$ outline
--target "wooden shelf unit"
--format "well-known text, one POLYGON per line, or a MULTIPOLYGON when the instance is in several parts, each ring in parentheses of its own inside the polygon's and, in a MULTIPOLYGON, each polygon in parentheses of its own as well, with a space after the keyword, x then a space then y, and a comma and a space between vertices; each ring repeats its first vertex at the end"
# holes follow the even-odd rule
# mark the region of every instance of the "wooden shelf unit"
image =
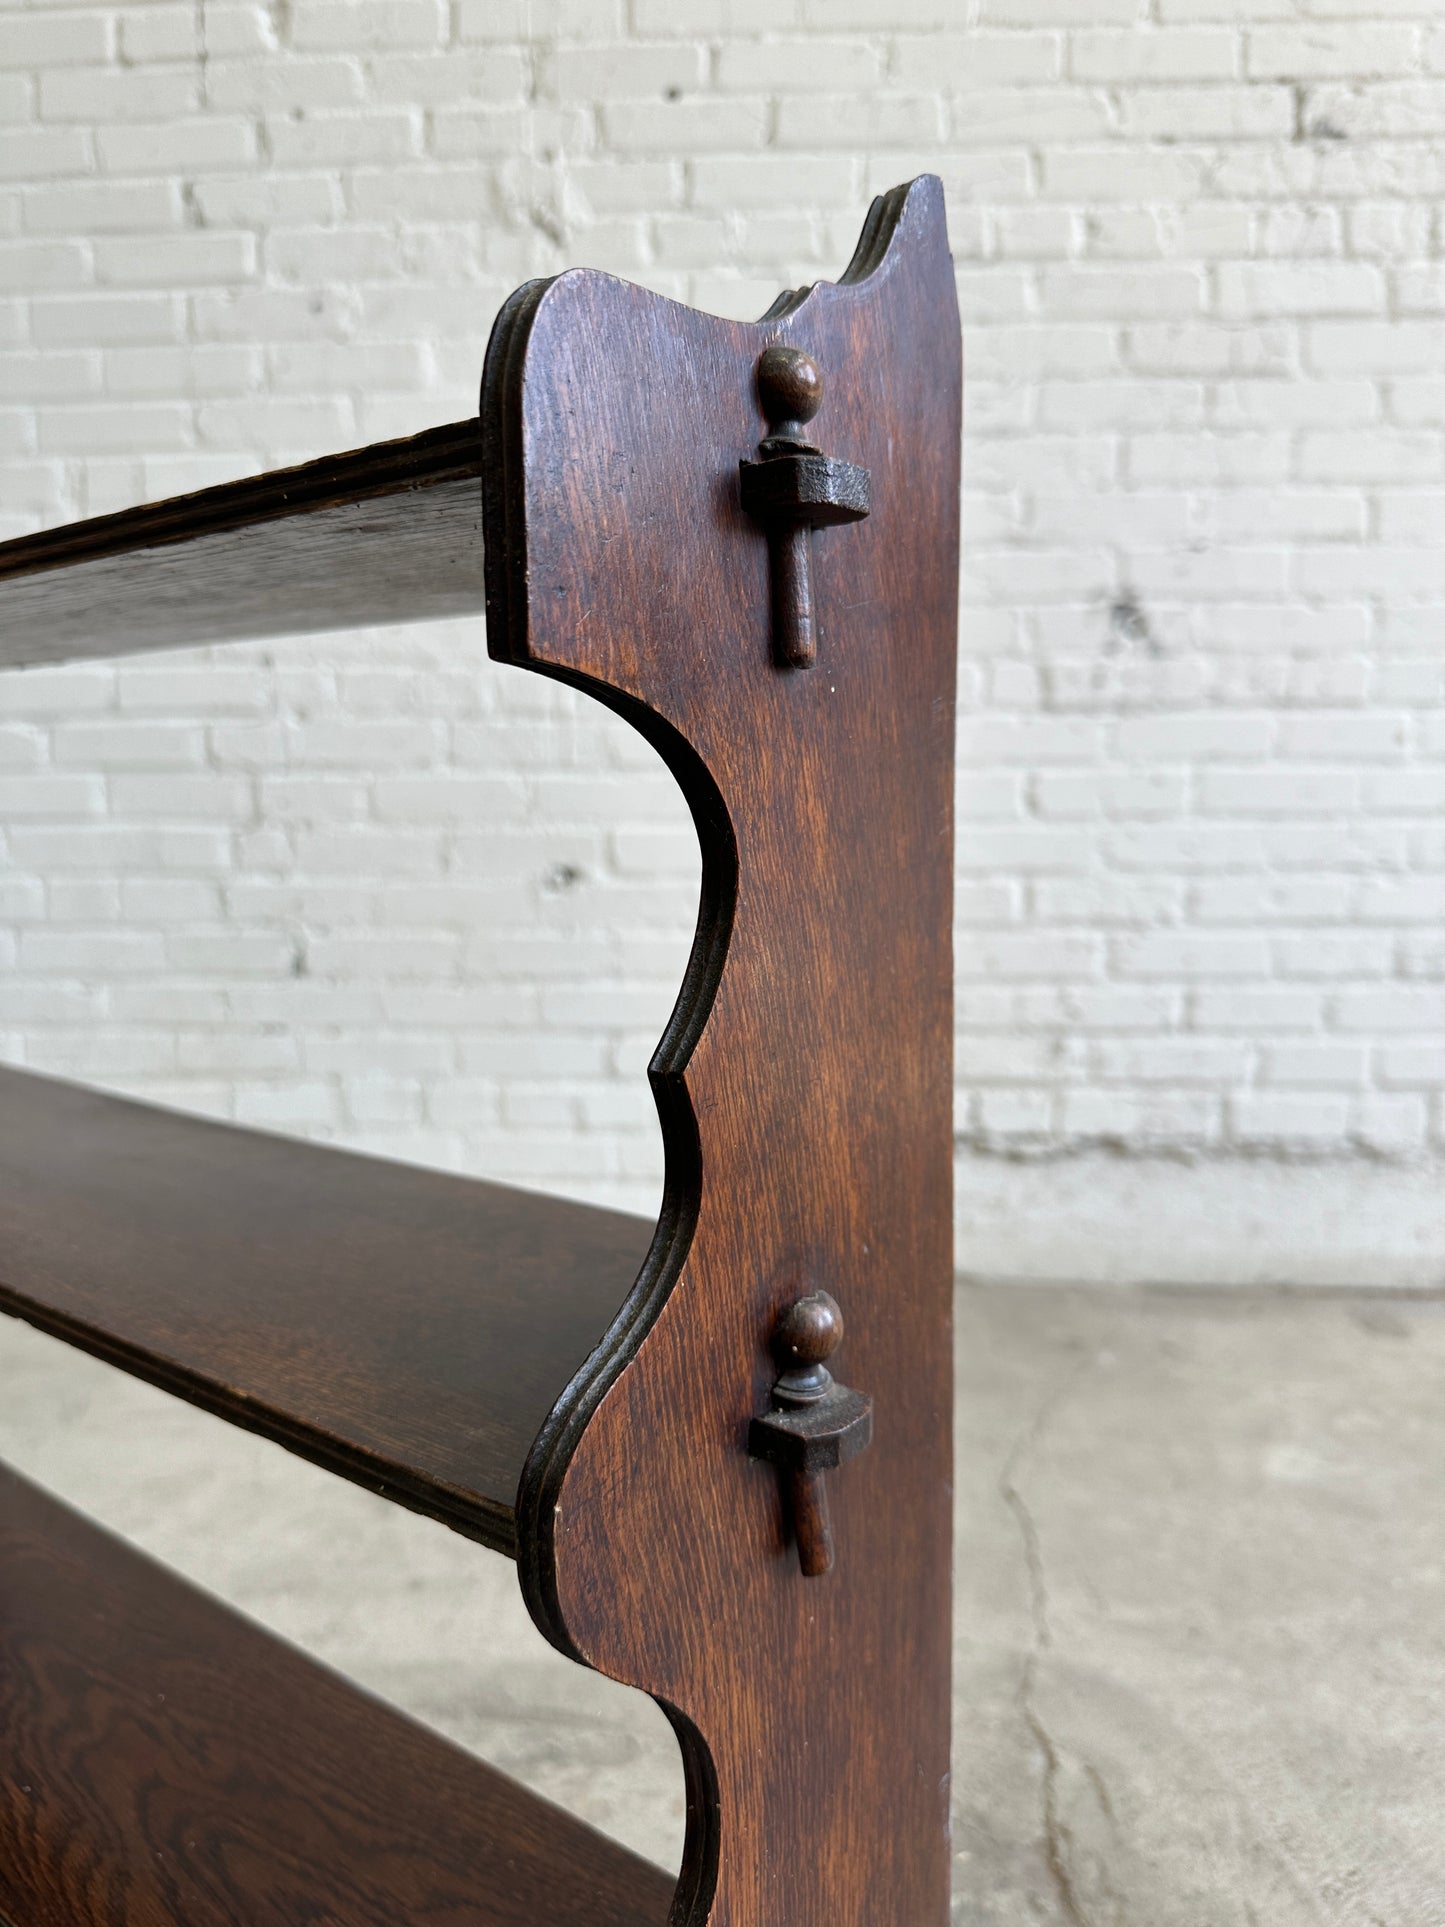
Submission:
POLYGON ((188 1118, 19 1070, 0 1070, 0 1307, 514 1557, 533 1620, 564 1653, 654 1695, 677 1732, 688 1799, 687 1846, 675 1882, 383 1707, 0 1469, 0 1927, 302 1927, 302 1923, 629 1927, 840 1927, 886 1920, 945 1927, 948 1911, 951 1398, 951 848, 960 401, 958 320, 940 184, 927 177, 877 199, 841 281, 785 293, 759 323, 722 322, 591 271, 528 284, 503 307, 487 350, 478 420, 0 546, 0 668, 482 610, 493 658, 570 682, 624 715, 659 751, 690 804, 704 860, 697 939, 652 1071, 668 1169, 659 1223, 188 1118))

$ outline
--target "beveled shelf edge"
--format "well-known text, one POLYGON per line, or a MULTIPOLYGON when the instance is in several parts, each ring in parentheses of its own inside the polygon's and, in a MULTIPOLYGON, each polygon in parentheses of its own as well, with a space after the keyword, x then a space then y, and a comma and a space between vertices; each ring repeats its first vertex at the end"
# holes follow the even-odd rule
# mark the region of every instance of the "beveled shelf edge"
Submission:
POLYGON ((0 1311, 244 1431, 266 1439, 301 1458, 505 1556, 517 1558, 515 1508, 482 1495, 463 1492, 412 1475, 404 1465, 358 1447, 323 1438, 292 1415, 232 1388, 220 1389, 206 1375, 167 1363, 135 1344, 118 1339, 10 1290, 0 1281, 0 1311))
POLYGON ((481 420, 474 418, 271 471, 0 542, 0 584, 28 575, 180 543, 258 523, 482 475, 481 420))

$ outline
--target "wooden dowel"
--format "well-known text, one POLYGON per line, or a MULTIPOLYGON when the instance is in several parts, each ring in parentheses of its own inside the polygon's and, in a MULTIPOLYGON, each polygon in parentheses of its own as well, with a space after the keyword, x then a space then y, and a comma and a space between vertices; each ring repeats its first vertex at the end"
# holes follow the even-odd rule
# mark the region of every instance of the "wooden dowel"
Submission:
POLYGON ((820 1472, 800 1472, 790 1481, 794 1530, 801 1570, 805 1576, 820 1576, 832 1570, 834 1555, 826 1492, 823 1476, 820 1472))
POLYGON ((775 661, 781 666, 812 666, 816 658, 816 639, 811 566, 811 528, 805 524, 775 529, 771 541, 771 569, 773 612, 773 641, 775 661))

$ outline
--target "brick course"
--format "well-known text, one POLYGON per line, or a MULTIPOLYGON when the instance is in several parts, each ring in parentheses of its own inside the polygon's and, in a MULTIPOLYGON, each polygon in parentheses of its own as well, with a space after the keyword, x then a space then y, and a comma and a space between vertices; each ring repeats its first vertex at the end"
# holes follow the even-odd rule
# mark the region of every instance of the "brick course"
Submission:
MULTIPOLYGON (((0 4, 0 533, 12 534, 470 413, 490 315, 516 281, 582 262, 732 315, 757 313, 779 287, 840 270, 871 191, 929 167, 946 180, 968 359, 958 912, 960 1154, 1417 1163, 1445 1152, 1445 543, 1445 32, 1416 0, 742 0, 183 0, 112 7, 0 4)), ((682 975, 697 884, 694 844, 672 785, 623 726, 560 689, 487 666, 475 627, 448 624, 0 677, 0 1045, 11 1058, 237 1118, 644 1206, 657 1197, 659 1146, 642 1072, 682 975)))

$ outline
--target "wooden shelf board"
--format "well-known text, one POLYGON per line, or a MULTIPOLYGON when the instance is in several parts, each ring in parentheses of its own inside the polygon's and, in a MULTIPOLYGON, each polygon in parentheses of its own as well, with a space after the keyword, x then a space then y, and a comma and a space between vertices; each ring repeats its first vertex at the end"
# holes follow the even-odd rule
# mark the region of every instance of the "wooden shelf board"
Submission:
POLYGON ((0 669, 230 640, 480 613, 483 609, 480 421, 474 420, 0 544, 0 669))
POLYGON ((200 1120, 21 1071, 0 1069, 0 1307, 495 1548, 515 1554, 514 1499, 524 1460, 553 1403, 595 1346, 632 1286, 652 1236, 646 1219, 200 1120))
POLYGON ((0 1467, 0 1914, 21 1927, 73 1927, 82 1920, 114 1927, 237 1927, 241 1923, 456 1927, 664 1927, 674 1884, 665 1874, 354 1687, 0 1467))

